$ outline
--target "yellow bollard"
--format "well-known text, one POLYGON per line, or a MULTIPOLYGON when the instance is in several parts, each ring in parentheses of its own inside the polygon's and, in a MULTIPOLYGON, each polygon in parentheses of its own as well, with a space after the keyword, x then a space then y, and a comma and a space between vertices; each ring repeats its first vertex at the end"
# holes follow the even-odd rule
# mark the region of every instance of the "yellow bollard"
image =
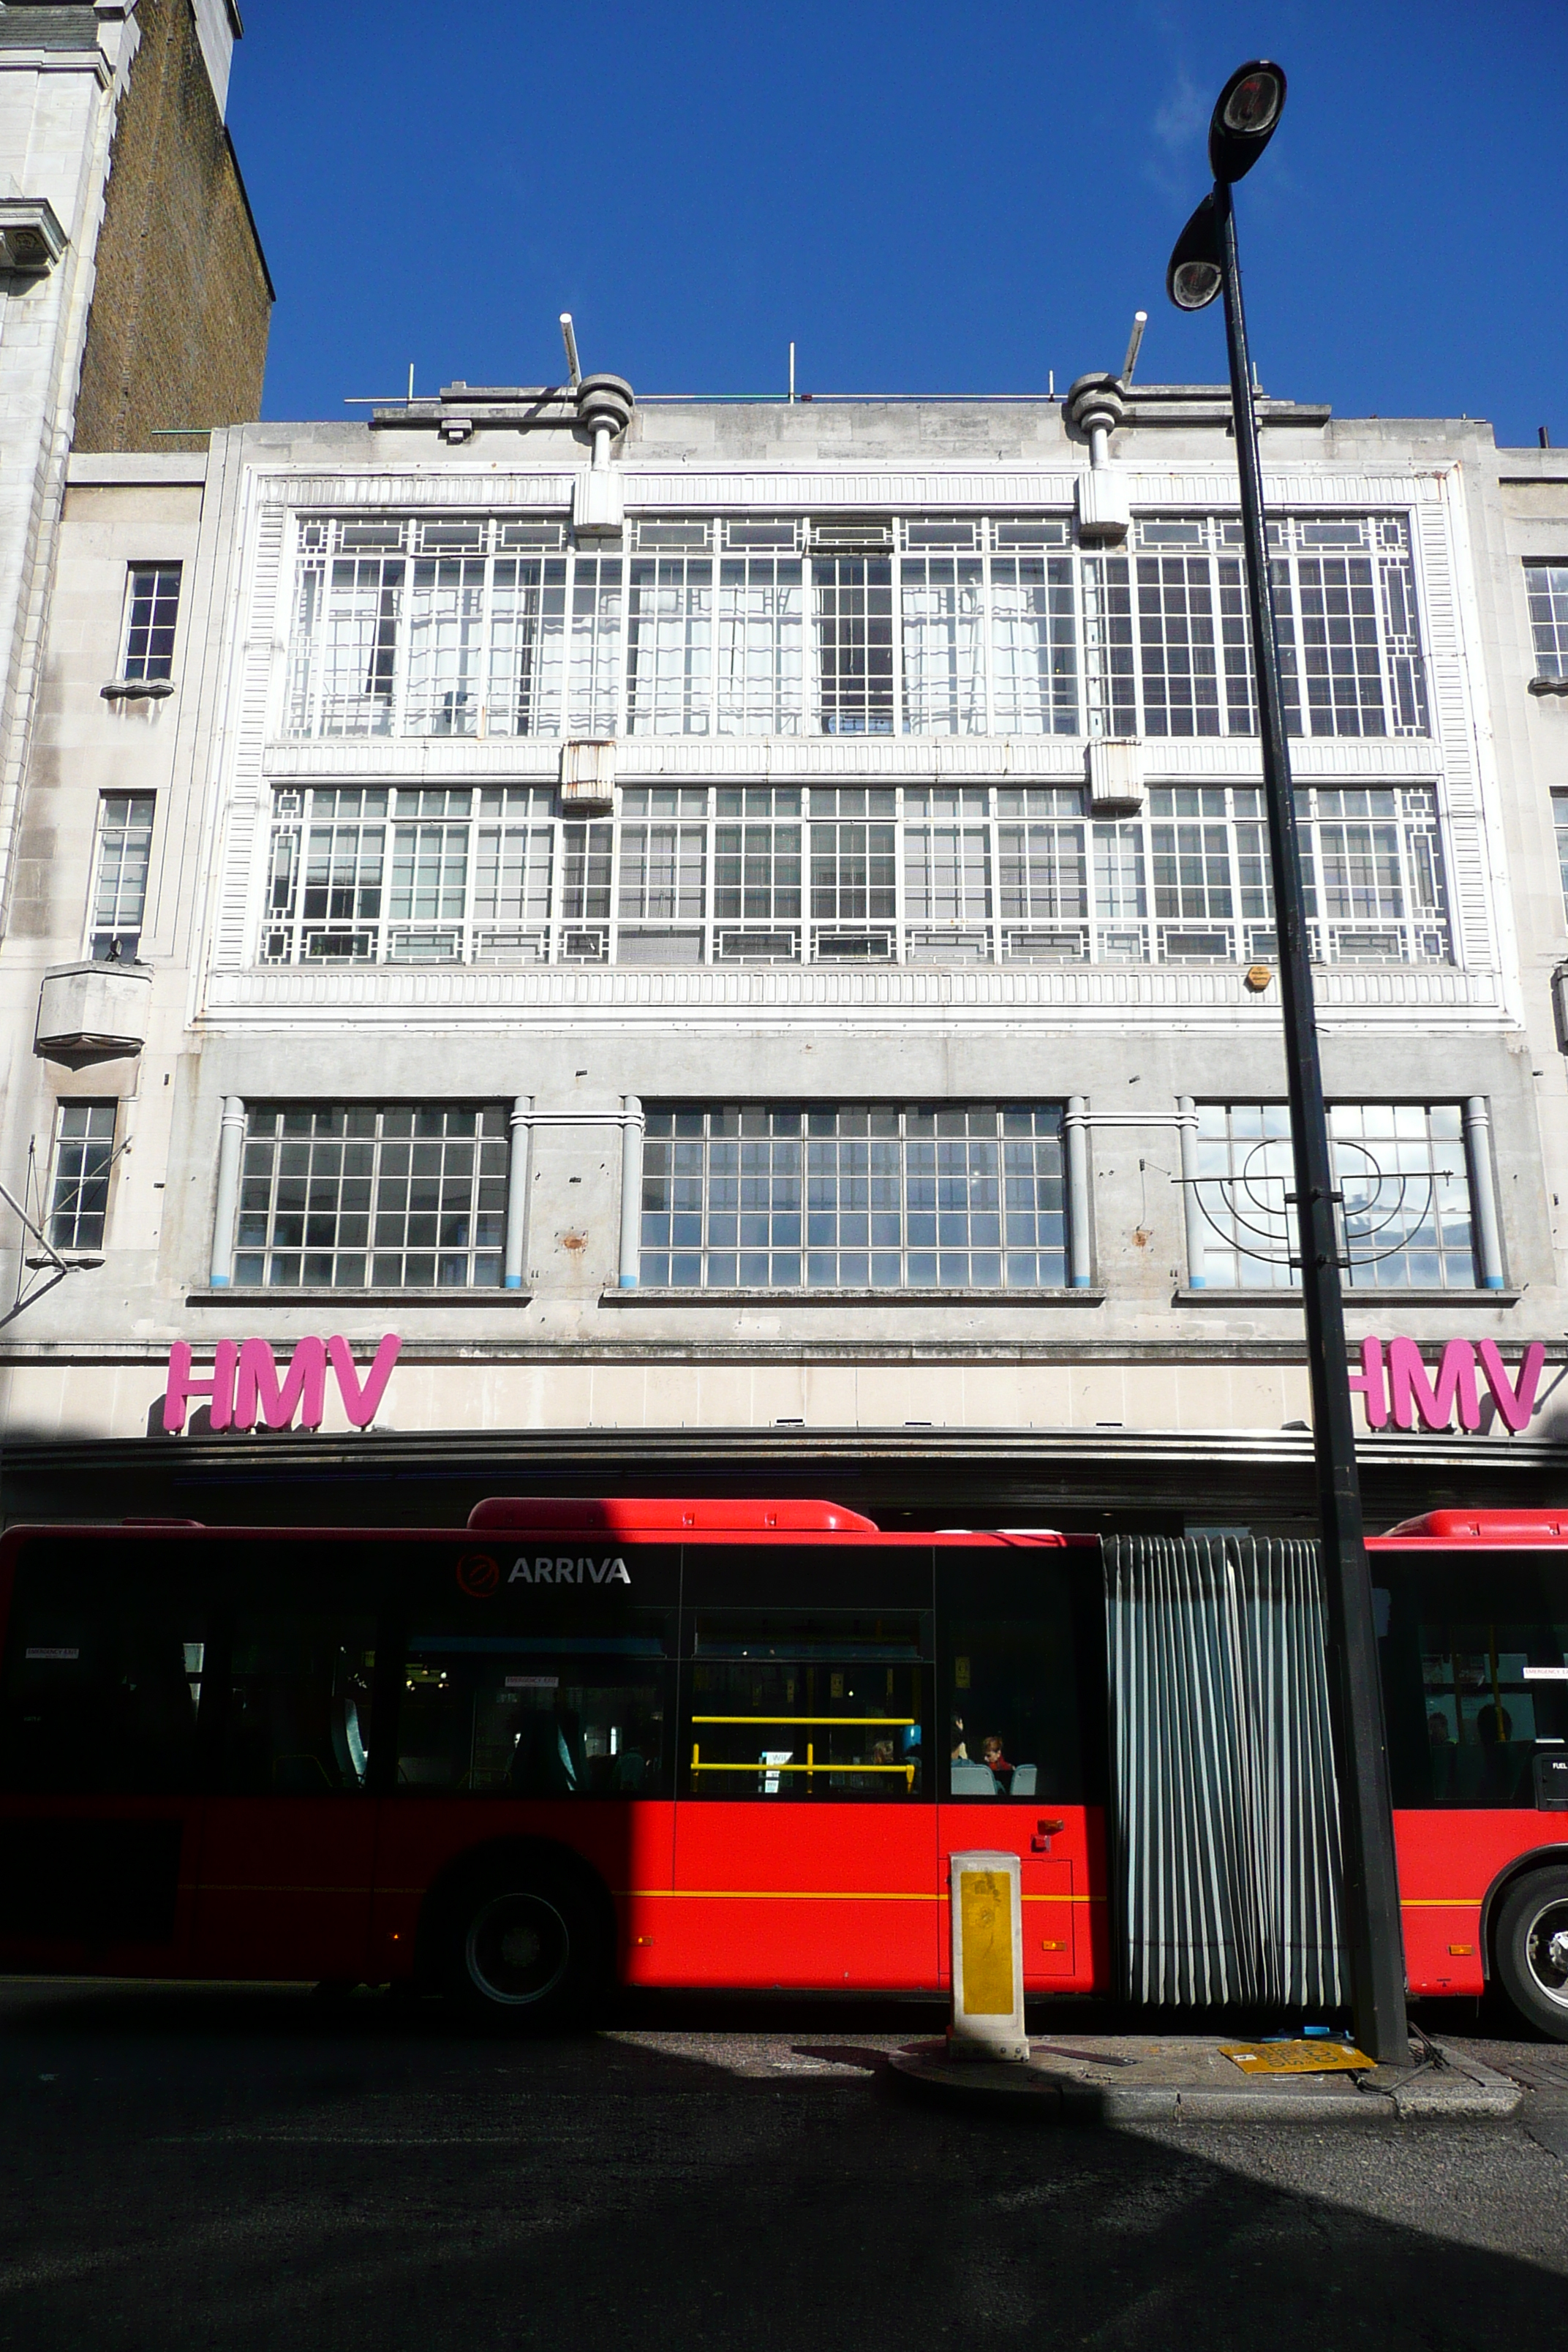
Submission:
POLYGON ((950 1855, 952 2000, 948 2038, 949 2057, 1026 2061, 1029 2053, 1024 2017, 1021 1912, 1021 1864, 1017 1853, 981 1852, 950 1855))

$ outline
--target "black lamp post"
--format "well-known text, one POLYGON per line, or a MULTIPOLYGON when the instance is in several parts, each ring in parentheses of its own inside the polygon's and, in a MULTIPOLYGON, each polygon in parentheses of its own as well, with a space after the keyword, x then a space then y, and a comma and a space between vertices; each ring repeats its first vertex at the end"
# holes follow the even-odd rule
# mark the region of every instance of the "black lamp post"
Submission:
POLYGON ((1282 68, 1260 59, 1243 66, 1226 83, 1210 119, 1209 158, 1215 185, 1188 221, 1171 256, 1166 289, 1177 308, 1195 311, 1224 297, 1243 520, 1247 593, 1269 835, 1290 1115, 1298 1234, 1306 1324, 1330 1645, 1330 1698, 1341 1813, 1344 1908, 1354 2025, 1359 2046, 1379 2063, 1409 2063, 1403 1945, 1372 1591, 1364 1542, 1347 1362, 1333 1183, 1318 1044, 1295 809, 1284 724, 1260 466, 1231 189, 1257 161, 1279 123, 1287 90, 1282 68))

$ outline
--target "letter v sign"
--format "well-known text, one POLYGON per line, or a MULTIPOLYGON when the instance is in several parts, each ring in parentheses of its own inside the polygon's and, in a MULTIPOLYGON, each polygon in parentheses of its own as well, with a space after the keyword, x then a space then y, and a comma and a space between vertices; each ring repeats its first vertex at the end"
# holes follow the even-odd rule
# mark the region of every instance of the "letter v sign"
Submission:
POLYGON ((362 1387, 346 1339, 335 1335, 327 1340, 327 1352, 338 1381, 345 1415, 353 1428, 368 1428, 382 1401, 400 1351, 401 1339, 394 1335, 384 1336, 362 1387))

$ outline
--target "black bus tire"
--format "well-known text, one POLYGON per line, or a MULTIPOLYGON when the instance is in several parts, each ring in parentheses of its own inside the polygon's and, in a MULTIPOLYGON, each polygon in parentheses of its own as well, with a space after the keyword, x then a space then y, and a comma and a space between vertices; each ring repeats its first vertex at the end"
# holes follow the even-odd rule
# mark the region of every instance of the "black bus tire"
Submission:
POLYGON ((1509 1891, 1499 1914, 1494 1942, 1498 1974, 1513 2006, 1532 2025, 1552 2039, 1568 2042, 1568 1867, 1530 1872, 1509 1891))
POLYGON ((464 1885, 448 1908, 444 1941, 442 1980, 448 1996, 471 2021, 500 2031, 547 2032, 580 2023, 591 2013, 605 1984, 609 1954, 590 1891, 572 1874, 541 1863, 497 1864, 464 1885))

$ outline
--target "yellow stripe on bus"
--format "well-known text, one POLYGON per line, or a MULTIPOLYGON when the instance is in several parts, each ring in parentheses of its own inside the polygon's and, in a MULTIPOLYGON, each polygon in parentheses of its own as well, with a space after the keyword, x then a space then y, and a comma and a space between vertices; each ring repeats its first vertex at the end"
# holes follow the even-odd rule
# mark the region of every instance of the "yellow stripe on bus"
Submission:
MULTIPOLYGON (((859 1890, 771 1890, 663 1888, 622 1890, 619 1899, 736 1899, 777 1901, 798 1900, 940 1903, 950 1900, 948 1893, 880 1892, 859 1890)), ((1105 1895, 1069 1893, 1024 1894, 1025 1903, 1084 1904, 1106 1902, 1105 1895)))

